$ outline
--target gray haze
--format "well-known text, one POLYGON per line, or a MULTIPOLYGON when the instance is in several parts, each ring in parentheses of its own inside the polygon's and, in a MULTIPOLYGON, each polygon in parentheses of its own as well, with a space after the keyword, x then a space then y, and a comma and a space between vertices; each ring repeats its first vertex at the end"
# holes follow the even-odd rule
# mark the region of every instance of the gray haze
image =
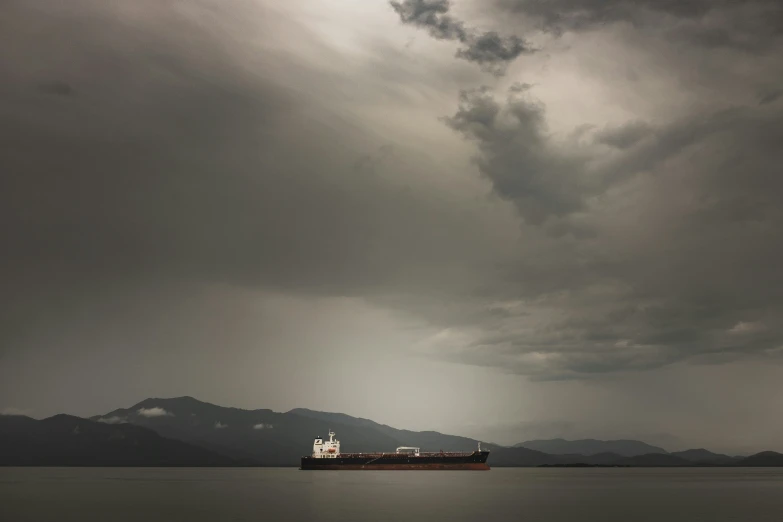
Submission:
POLYGON ((128 406, 146 397, 191 395, 217 404, 283 410, 299 407, 344 412, 403 428, 441 430, 507 443, 546 437, 640 438, 673 450, 698 445, 721 451, 783 450, 780 397, 783 392, 783 205, 783 5, 776 0, 659 2, 650 0, 416 0, 189 1, 5 0, 0 15, 0 410, 42 417, 61 411, 85 416, 128 406))

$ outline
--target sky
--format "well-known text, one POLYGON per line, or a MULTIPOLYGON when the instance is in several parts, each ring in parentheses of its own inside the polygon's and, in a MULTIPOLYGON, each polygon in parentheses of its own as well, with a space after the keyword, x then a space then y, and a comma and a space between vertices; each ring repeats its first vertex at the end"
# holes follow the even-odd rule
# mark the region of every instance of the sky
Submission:
POLYGON ((733 452, 783 450, 783 231, 783 60, 783 5, 777 0, 395 0, 133 0, 5 0, 0 18, 0 411, 42 417, 62 412, 86 416, 130 406, 147 397, 193 396, 215 404, 286 411, 296 407, 343 412, 402 428, 431 429, 509 444, 535 438, 639 438, 672 450, 700 447, 733 452))

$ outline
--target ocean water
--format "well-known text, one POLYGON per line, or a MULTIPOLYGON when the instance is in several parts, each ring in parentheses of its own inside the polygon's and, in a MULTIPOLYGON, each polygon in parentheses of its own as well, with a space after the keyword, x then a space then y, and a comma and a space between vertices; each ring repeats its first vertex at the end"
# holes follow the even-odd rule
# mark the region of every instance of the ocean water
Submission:
POLYGON ((321 522, 380 521, 427 522, 433 521, 600 522, 686 521, 691 522, 783 522, 783 469, 660 469, 626 468, 556 469, 534 468, 496 469, 486 472, 444 471, 300 471, 296 469, 48 468, 0 468, 0 521, 5 522, 119 522, 130 521, 159 522, 317 521, 321 522))

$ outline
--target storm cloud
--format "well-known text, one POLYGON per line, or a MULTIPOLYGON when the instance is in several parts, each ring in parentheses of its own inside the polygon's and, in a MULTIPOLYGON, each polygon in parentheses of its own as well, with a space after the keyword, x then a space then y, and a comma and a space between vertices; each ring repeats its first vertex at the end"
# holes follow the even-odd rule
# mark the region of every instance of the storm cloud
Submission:
POLYGON ((5 50, 0 56, 0 235, 2 239, 0 339, 0 408, 92 415, 128 406, 146 397, 193 396, 216 403, 253 408, 338 410, 404 428, 462 432, 466 417, 481 419, 474 436, 502 433, 506 443, 516 434, 623 437, 661 434, 661 424, 687 442, 731 448, 777 440, 783 433, 764 414, 779 394, 783 343, 781 167, 783 132, 781 20, 776 2, 593 2, 589 0, 464 2, 431 1, 367 2, 363 7, 249 0, 180 2, 144 0, 133 2, 14 0, 4 4, 0 27, 5 50), (457 55, 436 44, 432 40, 458 42, 457 55), (410 40, 410 26, 424 29, 428 37, 410 40), (726 415, 742 420, 747 429, 725 424, 726 415))
POLYGON ((450 0, 391 0, 390 5, 399 16, 402 23, 425 28, 431 36, 437 39, 458 41, 465 46, 458 50, 456 56, 462 59, 479 64, 485 69, 499 75, 504 73, 507 63, 511 62, 521 55, 533 53, 537 50, 529 43, 516 35, 502 36, 494 31, 481 32, 473 28, 468 27, 462 22, 449 15, 450 0))
POLYGON ((627 24, 639 30, 658 32, 682 42, 708 48, 729 48, 751 53, 767 53, 772 43, 783 34, 783 7, 775 0, 751 0, 738 2, 734 0, 671 0, 494 0, 494 4, 508 13, 516 13, 530 23, 548 32, 559 34, 569 31, 596 31, 614 24, 627 24))
POLYGON ((776 142, 783 137, 783 114, 749 106, 684 118, 656 128, 637 121, 593 132, 594 143, 579 147, 567 140, 560 142, 544 131, 544 108, 534 100, 518 97, 528 89, 514 88, 504 103, 496 100, 486 89, 462 93, 459 111, 446 120, 451 127, 477 142, 480 155, 477 164, 497 195, 514 203, 524 222, 559 240, 541 264, 527 258, 509 272, 518 282, 515 305, 498 308, 504 313, 491 318, 479 314, 483 333, 445 336, 435 339, 438 354, 452 343, 458 350, 454 357, 548 378, 664 366, 685 359, 709 361, 778 353, 783 337, 775 317, 782 313, 778 285, 782 282, 775 263, 753 262, 783 255, 778 238, 783 221, 774 194, 783 188, 770 159, 783 160, 776 142))

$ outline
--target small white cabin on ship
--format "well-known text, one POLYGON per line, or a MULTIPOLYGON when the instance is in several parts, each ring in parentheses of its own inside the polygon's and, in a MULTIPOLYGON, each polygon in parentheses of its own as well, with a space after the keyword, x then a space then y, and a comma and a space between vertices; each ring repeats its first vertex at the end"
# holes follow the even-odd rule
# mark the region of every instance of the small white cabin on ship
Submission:
POLYGON ((334 440, 335 433, 329 430, 329 441, 324 441, 319 435, 314 441, 312 457, 315 458, 337 458, 340 454, 340 441, 335 439, 334 440))

